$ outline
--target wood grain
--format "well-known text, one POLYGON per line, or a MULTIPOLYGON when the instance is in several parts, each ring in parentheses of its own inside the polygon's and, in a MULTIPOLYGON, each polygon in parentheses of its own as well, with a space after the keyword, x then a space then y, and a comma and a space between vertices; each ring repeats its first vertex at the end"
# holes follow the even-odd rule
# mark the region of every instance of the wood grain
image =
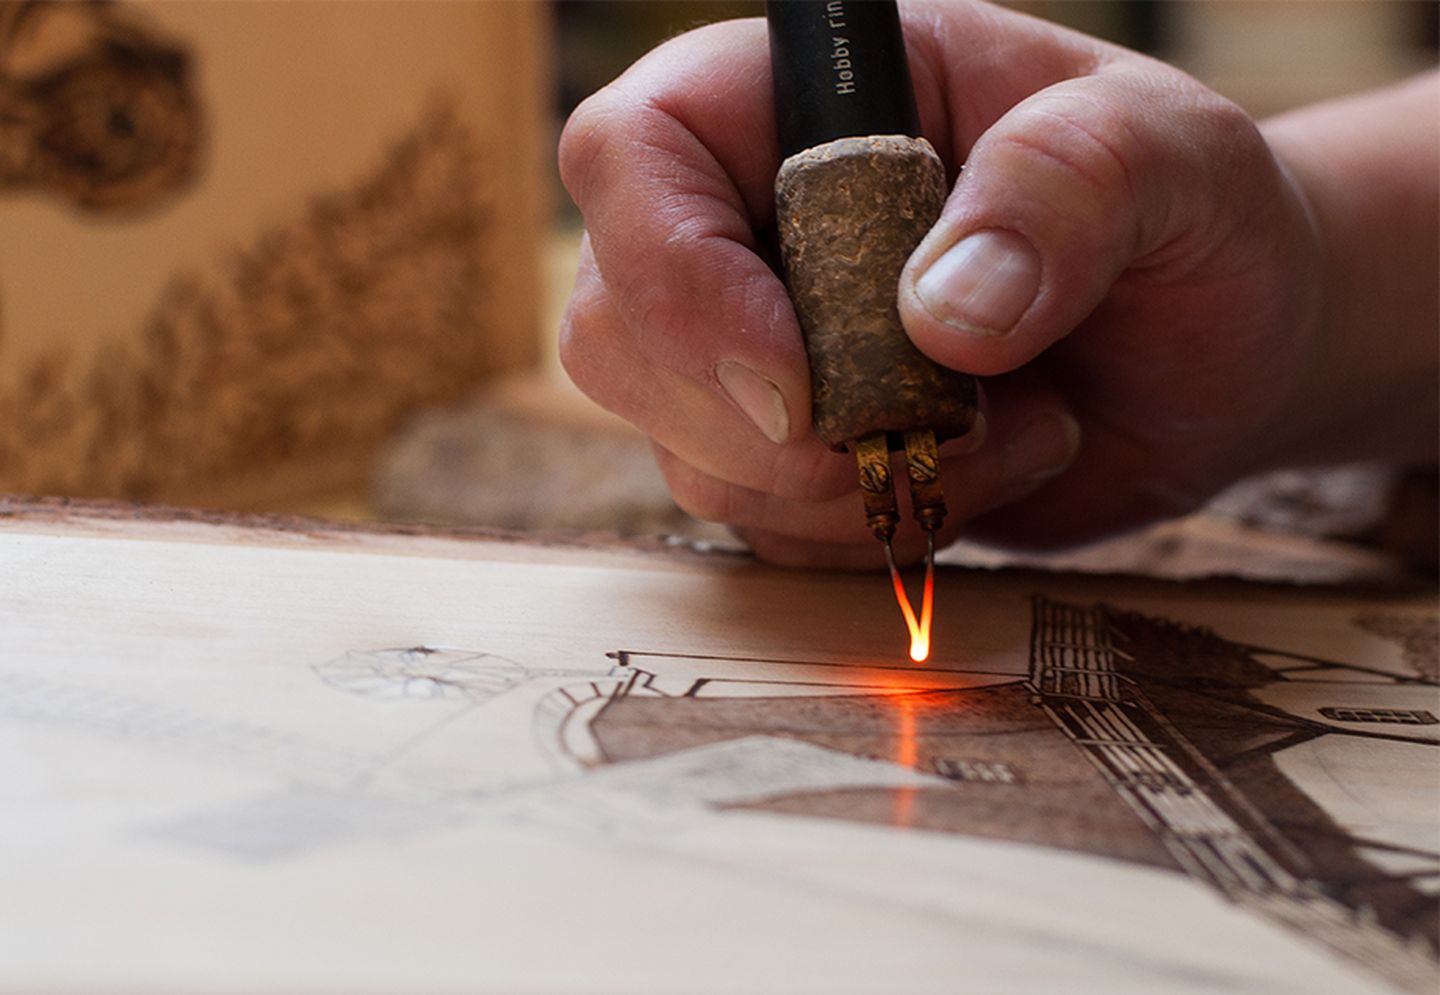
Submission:
POLYGON ((1435 591, 1384 591, 942 568, 932 662, 915 667, 882 576, 779 571, 735 555, 609 539, 336 525, 305 519, 10 499, 0 514, 0 856, 0 989, 32 991, 951 992, 960 976, 979 990, 1052 991, 1056 976, 1095 992, 1422 991, 1434 975, 1433 905, 1418 888, 1435 873, 1437 691, 1423 635, 1436 625, 1435 591))

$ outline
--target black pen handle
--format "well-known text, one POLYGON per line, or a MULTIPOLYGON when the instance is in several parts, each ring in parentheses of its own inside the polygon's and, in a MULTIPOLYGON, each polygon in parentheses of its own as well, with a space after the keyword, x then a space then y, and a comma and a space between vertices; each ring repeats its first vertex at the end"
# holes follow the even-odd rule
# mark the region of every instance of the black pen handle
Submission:
POLYGON ((920 135, 919 121, 897 7, 894 0, 768 0, 766 7, 781 158, 839 138, 870 135, 920 135))
MULTIPOLYGON (((767 9, 782 161, 776 176, 776 223, 786 283, 804 337, 811 370, 812 428, 823 443, 841 450, 869 441, 876 452, 898 448, 906 433, 927 432, 940 441, 964 435, 977 423, 977 389, 973 377, 940 366, 921 353, 907 337, 898 314, 898 284, 905 262, 941 213, 947 195, 946 170, 934 149, 919 134, 916 106, 896 5, 890 0, 770 0, 767 9)), ((867 506, 867 515, 878 536, 893 528, 894 514, 867 506)), ((943 513, 920 512, 939 503, 922 495, 914 504, 925 528, 934 529, 943 513)))

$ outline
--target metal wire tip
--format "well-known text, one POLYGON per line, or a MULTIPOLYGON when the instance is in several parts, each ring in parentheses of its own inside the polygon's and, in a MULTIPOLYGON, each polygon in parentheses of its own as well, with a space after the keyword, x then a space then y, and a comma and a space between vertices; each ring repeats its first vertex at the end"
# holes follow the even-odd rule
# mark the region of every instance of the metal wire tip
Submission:
POLYGON ((922 663, 930 655, 930 635, 933 618, 935 563, 935 532, 943 525, 946 509, 940 485, 938 452, 934 431, 921 429, 888 435, 882 432, 873 433, 856 441, 855 450, 867 525, 882 544, 895 595, 910 636, 910 658, 922 663), (904 587, 903 579, 895 562, 892 541, 898 522, 898 509, 890 466, 891 443, 901 449, 902 441, 914 517, 927 536, 924 583, 918 618, 904 587))
POLYGON ((892 544, 887 540, 883 543, 885 556, 897 602, 901 610, 910 638, 909 656, 916 663, 924 662, 930 654, 930 634, 933 617, 934 573, 934 541, 932 533, 928 542, 925 575, 920 614, 918 619, 904 586, 902 577, 894 559, 892 544))

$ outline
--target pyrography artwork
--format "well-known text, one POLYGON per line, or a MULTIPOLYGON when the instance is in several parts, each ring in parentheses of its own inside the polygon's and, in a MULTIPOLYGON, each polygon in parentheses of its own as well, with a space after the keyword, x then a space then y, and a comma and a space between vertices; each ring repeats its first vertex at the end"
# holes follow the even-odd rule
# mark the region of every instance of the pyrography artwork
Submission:
POLYGON ((1435 680, 1231 642, 1210 631, 1103 605, 1083 608, 1036 596, 1028 678, 953 672, 955 687, 945 687, 945 671, 862 671, 763 661, 710 660, 620 652, 616 678, 557 689, 543 702, 539 715, 545 743, 589 768, 765 736, 810 743, 863 758, 882 757, 927 776, 907 784, 777 789, 735 806, 809 817, 836 818, 1056 846, 1183 872, 1247 909, 1273 918, 1409 990, 1424 991, 1436 976, 1440 848, 1425 824, 1384 826, 1370 837, 1341 822, 1322 803, 1357 788, 1349 783, 1368 753, 1422 773, 1440 763, 1440 738, 1435 727, 1435 680), (746 677, 755 664, 797 672, 795 683, 746 677))
POLYGON ((425 988, 665 991, 954 991, 958 976, 978 990, 1149 992, 1428 992, 1436 975, 1438 687, 1417 638, 1435 616, 1434 598, 941 571, 933 663, 916 668, 875 578, 774 572, 725 558, 342 533, 331 539, 193 525, 147 539, 48 534, 0 527, 9 572, 0 579, 0 745, 14 761, 0 768, 0 861, 9 899, 0 914, 0 986, 68 991, 212 988, 215 977, 257 992, 323 985, 425 988), (76 933, 99 938, 77 958, 54 955, 76 933), (156 965, 153 943, 188 954, 156 965))
POLYGON ((526 5, 444 4, 402 11, 383 4, 272 4, 58 3, 0 0, 0 261, 0 491, 122 497, 224 507, 268 505, 301 493, 360 487, 369 456, 409 411, 472 391, 488 376, 526 366, 536 353, 533 248, 540 199, 527 128, 540 126, 525 42, 539 34, 541 18, 526 5), (520 48, 504 67, 487 52, 520 48))
POLYGON ((166 37, 123 5, 105 3, 57 4, 24 0, 0 0, 0 193, 38 190, 87 212, 131 212, 151 206, 188 183, 196 173, 203 131, 200 106, 191 77, 191 57, 182 43, 166 37))

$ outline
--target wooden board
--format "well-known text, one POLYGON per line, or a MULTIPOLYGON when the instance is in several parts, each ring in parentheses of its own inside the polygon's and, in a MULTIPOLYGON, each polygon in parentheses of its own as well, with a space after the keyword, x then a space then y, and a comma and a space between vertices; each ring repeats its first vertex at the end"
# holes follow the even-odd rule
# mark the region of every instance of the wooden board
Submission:
POLYGON ((1437 701, 1434 592, 1371 593, 947 569, 939 579, 935 657, 913 667, 882 577, 773 571, 738 557, 622 544, 340 529, 291 520, 189 520, 11 505, 0 517, 0 812, 0 989, 21 991, 869 991, 1363 992, 1427 990, 1436 973, 1437 701))
POLYGON ((0 489, 34 493, 142 498, 243 509, 273 506, 364 484, 372 451, 408 412, 463 396, 489 376, 533 367, 540 360, 539 256, 546 197, 546 11, 534 3, 213 2, 161 3, 0 4, 0 331, 0 489))

